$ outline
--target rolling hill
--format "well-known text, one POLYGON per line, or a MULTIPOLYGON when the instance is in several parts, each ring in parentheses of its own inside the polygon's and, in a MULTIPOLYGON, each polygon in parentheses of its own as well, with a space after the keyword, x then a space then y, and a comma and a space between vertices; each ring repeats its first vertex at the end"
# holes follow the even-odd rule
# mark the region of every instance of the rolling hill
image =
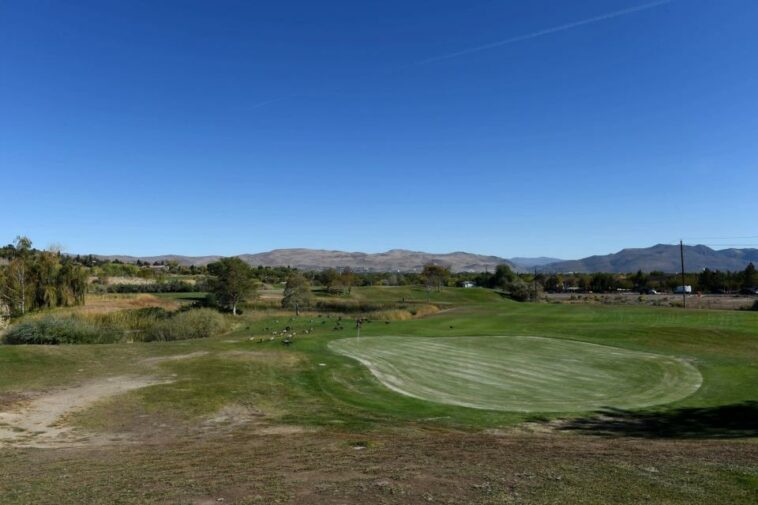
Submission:
MULTIPOLYGON (((538 268, 542 272, 567 272, 588 273, 597 272, 620 273, 635 272, 639 270, 648 272, 652 271, 675 272, 680 271, 680 250, 678 245, 659 244, 648 248, 633 248, 625 249, 613 254, 592 256, 582 259, 552 263, 538 268)), ((733 249, 715 250, 703 245, 684 246, 685 270, 689 272, 695 272, 700 271, 707 267, 713 270, 728 270, 732 271, 743 270, 751 261, 758 264, 758 249, 733 249)))
MULTIPOLYGON (((576 260, 558 261, 546 257, 532 258, 517 257, 508 259, 500 257, 461 252, 439 254, 399 249, 378 253, 351 252, 300 248, 278 249, 266 252, 237 255, 252 266, 289 266, 304 270, 318 270, 349 267, 357 271, 368 272, 419 272, 426 263, 436 263, 445 265, 455 272, 474 272, 493 271, 500 264, 507 264, 516 271, 527 272, 535 268, 542 272, 568 272, 587 273, 598 272, 621 273, 644 271, 678 272, 680 268, 679 246, 660 244, 647 248, 631 248, 607 255, 598 255, 576 260)), ((685 267, 688 272, 697 272, 707 267, 713 270, 743 270, 751 260, 758 265, 758 249, 733 249, 715 250, 703 245, 685 246, 685 267)), ((138 260, 149 262, 175 261, 182 265, 205 265, 217 260, 222 256, 192 256, 170 255, 141 257, 120 255, 97 255, 98 258, 132 263, 138 260)))
MULTIPOLYGON (((500 264, 506 263, 515 268, 508 260, 498 257, 459 252, 441 254, 395 249, 380 253, 350 252, 296 248, 294 249, 280 249, 254 254, 242 254, 237 256, 249 264, 256 266, 289 266, 305 270, 320 270, 328 268, 340 268, 349 267, 357 271, 382 272, 390 271, 409 272, 421 271, 424 264, 431 263, 445 264, 454 272, 479 272, 487 270, 492 271, 500 264)), ((117 255, 97 255, 98 258, 112 260, 116 259, 126 263, 133 263, 139 259, 146 262, 175 261, 182 265, 204 265, 217 260, 221 256, 203 256, 199 257, 172 255, 141 257, 117 255)))

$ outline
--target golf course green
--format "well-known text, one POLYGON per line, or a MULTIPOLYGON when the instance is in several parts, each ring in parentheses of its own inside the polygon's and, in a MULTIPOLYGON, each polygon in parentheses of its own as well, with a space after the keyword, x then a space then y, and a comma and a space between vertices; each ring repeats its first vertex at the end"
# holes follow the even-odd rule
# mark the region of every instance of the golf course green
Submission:
POLYGON ((703 379, 697 368, 680 358, 570 340, 527 336, 451 337, 387 337, 341 338, 328 344, 331 350, 359 361, 386 387, 400 394, 433 402, 479 409, 519 412, 577 412, 607 407, 629 409, 665 404, 680 400, 697 391, 703 379))

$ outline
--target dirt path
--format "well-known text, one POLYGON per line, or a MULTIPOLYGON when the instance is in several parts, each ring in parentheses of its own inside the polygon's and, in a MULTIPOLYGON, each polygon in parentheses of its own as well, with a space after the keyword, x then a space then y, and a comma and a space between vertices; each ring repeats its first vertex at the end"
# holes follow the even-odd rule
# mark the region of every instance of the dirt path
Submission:
MULTIPOLYGON (((10 445, 20 447, 55 447, 114 442, 118 440, 107 434, 94 435, 89 433, 78 432, 65 424, 65 416, 88 407, 99 401, 133 390, 156 384, 164 384, 172 381, 150 376, 116 376, 91 381, 80 385, 37 395, 25 402, 16 403, 0 412, 0 445, 10 445)), ((141 363, 154 367, 164 362, 204 356, 208 352, 202 351, 183 355, 174 355, 145 359, 141 363)))
MULTIPOLYGON (((139 364, 154 370, 154 374, 137 376, 133 375, 116 376, 96 379, 64 389, 33 393, 29 396, 16 396, 4 404, 0 401, 0 446, 48 448, 61 447, 103 445, 127 441, 126 436, 109 433, 92 433, 76 429, 66 423, 66 417, 75 412, 83 410, 102 400, 148 386, 173 382, 176 375, 161 373, 159 366, 164 363, 197 358, 209 355, 209 351, 197 351, 186 354, 179 354, 142 359, 139 364)), ((246 408, 231 405, 223 408, 213 417, 207 420, 203 427, 217 430, 219 425, 235 426, 248 423, 259 425, 258 434, 282 434, 299 433, 306 430, 299 427, 286 427, 270 426, 261 421, 262 413, 246 408)), ((257 352, 230 351, 218 354, 228 359, 261 359, 269 354, 257 352)))
POLYGON ((88 434, 77 433, 70 427, 62 423, 62 417, 87 407, 101 400, 133 390, 156 384, 165 383, 166 381, 151 377, 116 376, 57 391, 39 396, 10 410, 0 412, 0 445, 8 445, 30 447, 46 447, 88 444, 95 442, 88 434))

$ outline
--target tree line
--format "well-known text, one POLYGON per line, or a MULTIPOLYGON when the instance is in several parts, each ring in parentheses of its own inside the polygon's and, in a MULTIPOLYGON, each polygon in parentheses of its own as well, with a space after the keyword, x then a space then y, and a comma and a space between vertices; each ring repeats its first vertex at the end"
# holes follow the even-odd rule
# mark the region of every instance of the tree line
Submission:
POLYGON ((647 290, 672 291, 683 283, 690 286, 697 292, 720 294, 733 293, 758 288, 758 274, 753 263, 749 263, 743 271, 735 272, 728 272, 706 269, 698 273, 685 273, 683 282, 681 273, 647 272, 640 271, 630 274, 593 273, 589 274, 537 274, 537 279, 542 285, 546 291, 555 292, 573 290, 603 292, 622 290, 638 291, 643 292, 647 290))
MULTIPOLYGON (((540 291, 557 292, 565 291, 608 292, 623 290, 672 290, 683 283, 680 274, 639 271, 633 274, 587 273, 552 274, 515 272, 506 264, 498 265, 494 272, 452 272, 443 264, 429 263, 419 272, 355 272, 349 268, 302 272, 290 267, 253 267, 236 257, 225 258, 201 267, 186 267, 170 261, 156 265, 140 261, 132 264, 114 260, 102 260, 92 256, 68 256, 52 250, 36 250, 27 237, 17 237, 14 243, 0 248, 0 315, 4 311, 15 317, 39 309, 83 304, 89 285, 88 278, 95 275, 100 280, 112 275, 148 277, 155 276, 155 267, 181 274, 201 275, 200 280, 193 285, 179 280, 167 281, 165 277, 156 277, 157 282, 147 286, 129 285, 113 288, 119 292, 140 292, 149 289, 153 292, 182 291, 206 291, 210 293, 210 303, 236 314, 242 301, 255 298, 260 284, 284 284, 282 306, 296 311, 313 305, 312 286, 320 286, 325 294, 350 294, 354 286, 386 285, 390 286, 421 285, 430 293, 446 286, 459 286, 468 281, 477 286, 500 290, 516 300, 535 298, 540 291)), ((685 274, 684 283, 701 292, 724 293, 758 288, 758 273, 751 262, 742 272, 727 272, 705 269, 701 272, 685 274)))
POLYGON ((82 265, 75 263, 73 259, 62 256, 58 251, 42 251, 33 248, 31 240, 26 237, 17 237, 14 243, 0 248, 0 256, 6 260, 7 264, 0 266, 0 300, 6 307, 11 316, 19 316, 38 309, 84 304, 87 290, 88 272, 82 265))

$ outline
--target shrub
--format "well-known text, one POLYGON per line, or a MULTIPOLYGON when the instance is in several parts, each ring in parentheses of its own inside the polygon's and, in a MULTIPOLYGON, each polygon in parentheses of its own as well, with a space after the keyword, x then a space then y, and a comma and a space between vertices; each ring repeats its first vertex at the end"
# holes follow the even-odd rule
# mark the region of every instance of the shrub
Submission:
POLYGON ((130 310, 99 314, 75 315, 50 315, 40 318, 28 319, 9 328, 2 341, 7 344, 43 344, 41 345, 111 343, 126 340, 127 336, 139 341, 166 341, 209 337, 223 332, 228 328, 227 319, 215 310, 209 309, 194 309, 176 313, 170 312, 160 308, 153 307, 134 310, 130 310))
POLYGON ((201 308, 178 313, 170 317, 158 321, 147 329, 141 336, 142 341, 168 341, 201 338, 206 338, 224 332, 229 328, 226 318, 215 310, 205 308, 201 308))
POLYGON ((423 304, 416 307, 411 311, 414 317, 422 317, 433 314, 437 313, 440 309, 435 305, 427 304, 423 304))
POLYGON ((79 317, 71 316, 63 317, 50 315, 42 318, 25 321, 11 327, 4 336, 4 343, 13 345, 28 344, 56 345, 61 344, 80 344, 111 343, 120 340, 124 335, 124 330, 111 327, 101 327, 79 317))
POLYGON ((405 320, 409 320, 413 318, 412 314, 406 310, 396 309, 398 310, 389 310, 379 311, 371 314, 371 317, 378 320, 393 321, 405 320))
POLYGON ((509 285, 507 290, 511 299, 521 302, 525 302, 529 299, 530 295, 529 287, 525 283, 521 282, 514 282, 509 285))
POLYGON ((204 282, 194 283, 190 283, 185 281, 173 280, 162 283, 152 283, 146 284, 142 283, 128 284, 117 284, 106 286, 101 286, 96 284, 90 286, 90 292, 127 293, 125 294, 136 293, 172 293, 201 292, 208 289, 204 282))

